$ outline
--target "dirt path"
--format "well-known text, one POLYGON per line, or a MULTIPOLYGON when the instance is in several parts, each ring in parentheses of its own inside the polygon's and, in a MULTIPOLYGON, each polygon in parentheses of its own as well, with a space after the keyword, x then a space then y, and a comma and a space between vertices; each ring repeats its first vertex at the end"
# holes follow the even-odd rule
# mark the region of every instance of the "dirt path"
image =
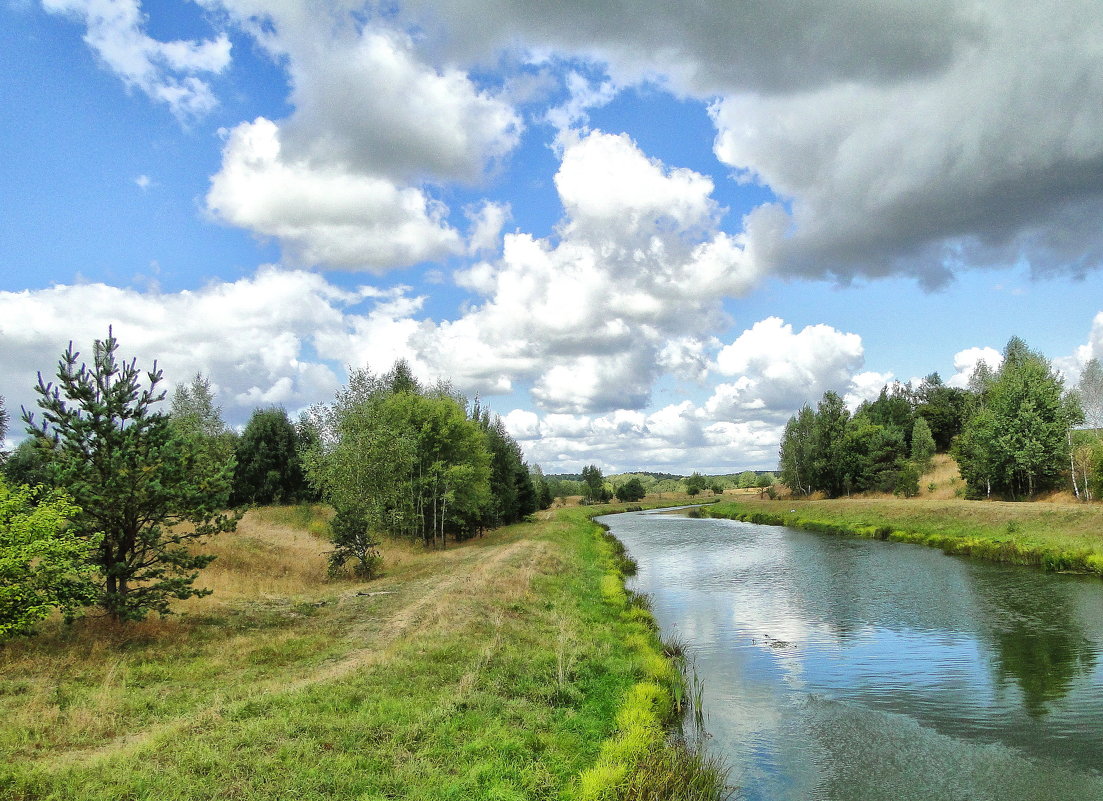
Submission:
MULTIPOLYGON (((261 695, 287 693, 338 680, 357 671, 384 663, 391 657, 394 646, 409 635, 425 635, 444 623, 446 610, 452 610, 466 598, 478 596, 492 585, 509 583, 526 592, 539 563, 548 556, 549 544, 520 538, 510 543, 469 545, 441 552, 430 575, 389 585, 394 595, 358 596, 364 586, 342 594, 335 608, 347 614, 349 605, 363 604, 365 615, 371 613, 371 621, 351 628, 347 635, 351 650, 304 675, 278 677, 251 685, 247 694, 221 699, 191 713, 113 739, 95 747, 50 752, 35 761, 41 768, 58 769, 131 753, 155 741, 166 739, 191 728, 213 725, 235 706, 261 695), (381 615, 386 616, 381 627, 377 624, 381 615)), ((461 678, 461 690, 478 676, 478 664, 461 678)), ((484 664, 496 646, 496 634, 489 641, 479 662, 484 664)))

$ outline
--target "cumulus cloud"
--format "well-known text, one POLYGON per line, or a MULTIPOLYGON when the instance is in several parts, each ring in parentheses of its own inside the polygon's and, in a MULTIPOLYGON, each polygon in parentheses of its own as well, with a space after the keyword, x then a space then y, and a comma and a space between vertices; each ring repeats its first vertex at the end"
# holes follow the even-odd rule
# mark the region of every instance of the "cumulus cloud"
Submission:
POLYGON ((1103 252, 1103 239, 1091 221, 1103 207, 1103 144, 1093 133, 1103 122, 1103 105, 1084 103, 1084 98, 1103 96, 1103 78, 1095 68, 1103 33, 1088 5, 1080 15, 1067 6, 1060 15, 1036 4, 1011 2, 973 8, 974 38, 938 72, 880 84, 840 82, 797 93, 760 94, 740 90, 726 95, 712 110, 719 132, 715 151, 722 160, 792 200, 794 234, 782 244, 781 270, 804 275, 880 275, 904 271, 936 286, 963 265, 1012 264, 1024 257, 1036 272, 1059 270, 1080 274, 1099 265, 1103 252))
POLYGON ((528 459, 552 471, 578 471, 587 464, 596 463, 608 471, 626 471, 638 469, 661 469, 687 474, 692 471, 723 472, 739 469, 775 469, 781 427, 766 421, 729 422, 712 420, 705 410, 687 400, 649 413, 623 409, 596 416, 563 414, 548 414, 542 417, 524 410, 515 410, 504 416, 507 428, 522 446, 528 459))
POLYGON ((340 2, 288 2, 275 4, 261 0, 203 0, 205 5, 225 10, 233 20, 287 67, 291 90, 292 115, 282 124, 285 143, 294 158, 336 165, 346 170, 385 176, 396 182, 415 182, 425 178, 474 181, 518 144, 523 122, 509 102, 477 86, 463 69, 429 60, 429 51, 416 48, 413 39, 371 8, 340 2))
POLYGON ((1092 323, 1089 339, 1087 344, 1078 349, 1077 355, 1081 364, 1085 364, 1092 358, 1103 360, 1103 312, 1099 312, 1095 316, 1092 323))
POLYGON ((805 403, 815 403, 827 389, 843 393, 853 390, 860 394, 866 390, 865 382, 860 379, 855 385, 855 376, 864 363, 864 351, 861 339, 857 334, 841 332, 824 324, 808 326, 797 332, 780 318, 770 317, 757 323, 719 351, 714 365, 718 374, 736 377, 734 381, 719 384, 706 405, 713 416, 740 420, 754 417, 784 420, 805 403))
POLYGON ((742 179, 768 185, 791 213, 785 224, 747 234, 759 250, 760 268, 789 275, 849 279, 894 274, 910 274, 929 287, 939 286, 965 267, 1027 262, 1036 274, 1058 271, 1081 275, 1103 263, 1103 238, 1097 222, 1103 209, 1103 105, 1087 99, 1103 96, 1103 73, 1097 67, 1103 39, 1103 22, 1095 0, 1074 0, 1059 9, 1025 0, 915 3, 836 0, 813 7, 794 1, 763 4, 699 3, 689 15, 678 6, 651 0, 626 6, 613 0, 584 4, 473 3, 469 0, 411 0, 404 7, 438 47, 474 64, 503 51, 568 55, 608 72, 609 81, 577 80, 562 111, 565 125, 584 117, 586 104, 616 88, 647 81, 710 103, 717 133, 715 152, 742 179))
POLYGON ((291 264, 380 271, 492 248, 509 209, 504 204, 484 203, 466 244, 446 220, 450 209, 430 195, 426 182, 478 181, 518 145, 522 121, 509 102, 477 86, 462 69, 429 61, 410 36, 372 12, 342 3, 266 3, 253 0, 205 0, 204 5, 224 12, 287 69, 293 112, 284 120, 257 119, 229 131, 220 171, 213 177, 206 201, 208 212, 228 223, 277 240, 291 264))
POLYGON ((973 373, 978 363, 984 361, 991 370, 998 370, 1003 361, 1003 357, 1001 352, 991 347, 971 347, 955 353, 953 361, 955 374, 945 382, 952 387, 966 388, 973 373))
POLYGON ((231 62, 231 44, 225 33, 204 41, 187 40, 159 41, 145 33, 146 19, 137 0, 42 0, 43 7, 51 13, 68 15, 81 21, 86 27, 84 40, 106 67, 121 78, 127 86, 139 89, 155 101, 166 104, 179 119, 185 120, 206 114, 218 105, 209 83, 197 75, 222 73, 231 62))
POLYGON ((363 295, 337 289, 316 275, 265 268, 249 278, 176 293, 143 292, 100 284, 63 285, 41 290, 0 293, 0 338, 3 355, 0 390, 13 408, 34 408, 33 389, 38 371, 49 381, 69 341, 87 356, 95 339, 104 339, 111 324, 124 357, 136 357, 143 368, 148 370, 156 358, 170 385, 186 382, 197 372, 208 374, 228 416, 239 423, 255 405, 281 404, 292 410, 325 399, 340 383, 335 371, 316 356, 315 345, 325 333, 345 327, 344 308, 363 300, 363 295))
POLYGON ((478 263, 457 276, 458 283, 481 297, 461 318, 412 333, 411 345, 459 383, 490 392, 530 381, 534 399, 547 411, 583 413, 646 406, 655 376, 668 367, 691 377, 702 373, 706 340, 725 319, 717 297, 723 294, 742 294, 759 279, 745 252, 744 239, 718 231, 719 208, 712 198, 712 180, 690 170, 670 167, 646 156, 628 136, 592 131, 567 138, 555 183, 566 213, 555 238, 539 239, 524 233, 506 234, 500 259, 478 263))
POLYGON ((331 164, 317 164, 288 157, 282 142, 282 134, 276 123, 261 117, 250 123, 242 123, 229 132, 223 152, 222 169, 213 178, 205 202, 210 213, 226 222, 278 240, 287 259, 294 264, 380 271, 459 253, 463 246, 458 233, 445 222, 446 209, 417 188, 397 186, 386 178, 347 172, 331 164))

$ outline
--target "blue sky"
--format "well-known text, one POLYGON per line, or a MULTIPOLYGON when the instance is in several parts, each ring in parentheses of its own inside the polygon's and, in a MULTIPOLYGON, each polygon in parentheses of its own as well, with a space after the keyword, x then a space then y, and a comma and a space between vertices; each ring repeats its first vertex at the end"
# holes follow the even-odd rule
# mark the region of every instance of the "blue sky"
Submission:
POLYGON ((1103 81, 1096 55, 1103 40, 1103 14, 1096 3, 934 2, 925 5, 835 0, 810 10, 798 2, 749 7, 704 2, 688 15, 665 3, 520 4, 504 0, 373 3, 236 0, 140 3, 136 0, 5 0, 0 15, 0 390, 10 411, 32 402, 36 371, 50 372, 69 339, 86 349, 113 324, 124 352, 161 365, 175 384, 200 371, 210 377, 229 423, 240 426, 256 406, 280 404, 293 413, 331 398, 350 365, 380 371, 402 356, 426 379, 445 378, 499 410, 531 459, 553 473, 596 462, 610 470, 730 471, 774 467, 781 425, 798 407, 832 388, 855 404, 892 380, 907 381, 934 371, 957 383, 1015 334, 1049 356, 1073 383, 1086 359, 1103 356, 1103 226, 1103 81))

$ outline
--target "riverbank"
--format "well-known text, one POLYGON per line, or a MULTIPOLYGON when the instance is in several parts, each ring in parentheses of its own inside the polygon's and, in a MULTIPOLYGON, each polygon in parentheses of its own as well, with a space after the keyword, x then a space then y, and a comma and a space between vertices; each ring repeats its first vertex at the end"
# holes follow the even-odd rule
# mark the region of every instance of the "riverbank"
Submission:
POLYGON ((211 543, 219 558, 200 580, 217 594, 181 604, 178 615, 117 628, 89 619, 68 627, 54 620, 37 638, 12 641, 0 649, 0 796, 12 799, 260 799, 597 798, 688 769, 694 754, 671 748, 664 729, 674 711, 678 675, 662 652, 648 611, 625 590, 612 546, 589 516, 617 510, 616 506, 565 509, 438 552, 396 542, 384 546, 385 576, 371 583, 326 580, 323 511, 266 509, 251 511, 238 530, 211 543))
POLYGON ((1036 566, 1046 570, 1082 572, 1103 575, 1103 506, 1088 504, 1022 503, 953 500, 894 499, 770 500, 747 499, 736 502, 724 502, 700 510, 699 515, 798 528, 809 530, 922 544, 939 548, 948 553, 968 555, 995 561, 1036 566))

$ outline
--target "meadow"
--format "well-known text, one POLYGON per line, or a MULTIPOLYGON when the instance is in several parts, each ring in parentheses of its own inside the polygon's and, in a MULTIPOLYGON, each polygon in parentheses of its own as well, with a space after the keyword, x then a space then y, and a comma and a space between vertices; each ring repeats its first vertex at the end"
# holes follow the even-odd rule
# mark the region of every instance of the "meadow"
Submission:
POLYGON ((205 549, 219 556, 197 582, 215 594, 180 602, 175 615, 122 626, 91 617, 69 625, 51 619, 37 637, 14 640, 0 648, 0 796, 15 801, 46 799, 301 799, 517 799, 674 797, 661 791, 718 798, 722 775, 691 747, 668 733, 685 703, 680 674, 659 641, 644 600, 626 592, 615 547, 588 517, 600 508, 565 508, 438 551, 399 541, 384 544, 384 576, 368 583, 326 577, 326 506, 253 509, 234 532, 214 538, 205 549))

